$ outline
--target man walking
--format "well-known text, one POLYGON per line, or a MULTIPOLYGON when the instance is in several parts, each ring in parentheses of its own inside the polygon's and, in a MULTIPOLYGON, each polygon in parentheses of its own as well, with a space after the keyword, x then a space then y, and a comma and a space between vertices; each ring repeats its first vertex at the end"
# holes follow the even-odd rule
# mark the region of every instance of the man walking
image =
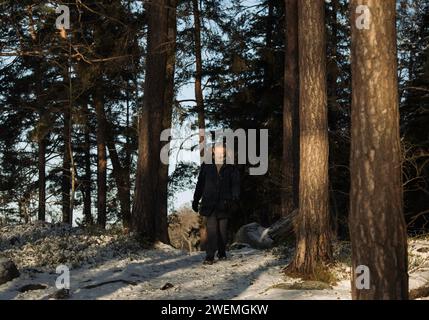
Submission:
POLYGON ((238 169, 233 165, 225 164, 225 156, 226 150, 220 142, 213 147, 213 157, 214 163, 203 163, 200 170, 192 204, 193 210, 206 217, 207 240, 205 264, 213 264, 216 251, 219 260, 226 260, 227 227, 228 219, 232 213, 232 209, 239 198, 240 190, 240 178, 238 169), (202 199, 200 209, 199 202, 202 199))

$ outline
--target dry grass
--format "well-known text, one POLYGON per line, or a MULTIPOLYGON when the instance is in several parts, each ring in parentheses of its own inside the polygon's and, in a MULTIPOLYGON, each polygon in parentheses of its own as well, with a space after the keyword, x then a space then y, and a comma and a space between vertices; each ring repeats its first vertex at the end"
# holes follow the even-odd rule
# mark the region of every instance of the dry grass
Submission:
POLYGON ((419 298, 428 297, 429 295, 429 284, 427 285, 416 289, 410 290, 409 295, 409 299, 414 300, 419 298))
POLYGON ((321 282, 330 285, 335 286, 339 280, 335 274, 332 270, 334 266, 330 264, 326 264, 318 263, 312 272, 308 274, 303 274, 290 269, 290 265, 283 270, 286 276, 293 278, 299 278, 305 281, 310 281, 321 282))
POLYGON ((332 289, 331 285, 328 284, 324 282, 318 281, 302 281, 304 282, 286 283, 279 283, 271 286, 264 291, 267 291, 271 289, 293 290, 328 290, 332 289))

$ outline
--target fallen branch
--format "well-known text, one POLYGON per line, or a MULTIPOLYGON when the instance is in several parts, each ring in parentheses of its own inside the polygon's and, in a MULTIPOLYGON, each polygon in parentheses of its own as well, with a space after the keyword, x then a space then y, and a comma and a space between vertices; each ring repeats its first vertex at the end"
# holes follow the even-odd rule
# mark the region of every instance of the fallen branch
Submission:
POLYGON ((42 284, 29 284, 22 286, 18 291, 22 293, 30 291, 41 290, 43 290, 47 288, 49 286, 42 284))
POLYGON ((103 282, 97 284, 89 285, 82 288, 85 289, 91 289, 99 287, 104 285, 116 283, 121 283, 129 285, 135 286, 139 283, 136 282, 120 279, 116 280, 114 280, 103 282))

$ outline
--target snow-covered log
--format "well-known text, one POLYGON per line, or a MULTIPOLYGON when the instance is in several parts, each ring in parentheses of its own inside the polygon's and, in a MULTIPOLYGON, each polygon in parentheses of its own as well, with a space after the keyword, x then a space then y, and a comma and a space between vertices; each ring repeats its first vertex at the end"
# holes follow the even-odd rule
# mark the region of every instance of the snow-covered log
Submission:
POLYGON ((236 234, 234 239, 234 243, 244 243, 249 245, 254 248, 259 249, 265 249, 270 248, 276 245, 276 244, 289 238, 293 235, 293 227, 294 219, 297 214, 297 210, 292 212, 292 213, 285 217, 283 217, 267 228, 262 227, 261 225, 255 222, 242 226, 236 234))

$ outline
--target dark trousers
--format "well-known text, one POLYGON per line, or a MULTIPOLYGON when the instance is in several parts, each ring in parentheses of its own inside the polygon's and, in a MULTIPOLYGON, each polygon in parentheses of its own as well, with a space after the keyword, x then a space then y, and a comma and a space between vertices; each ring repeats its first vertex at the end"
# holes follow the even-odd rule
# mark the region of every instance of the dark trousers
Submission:
POLYGON ((218 251, 218 256, 226 256, 227 231, 227 218, 218 218, 214 212, 210 216, 206 217, 207 240, 206 253, 206 259, 213 260, 215 256, 216 250, 218 251))

